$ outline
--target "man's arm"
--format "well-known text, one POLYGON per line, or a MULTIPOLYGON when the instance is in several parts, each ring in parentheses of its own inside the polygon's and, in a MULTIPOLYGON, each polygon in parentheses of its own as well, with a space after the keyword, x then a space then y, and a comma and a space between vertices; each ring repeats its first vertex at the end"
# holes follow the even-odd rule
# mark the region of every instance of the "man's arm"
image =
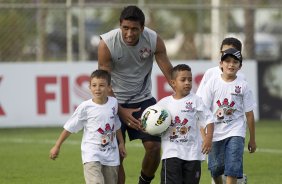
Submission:
POLYGON ((106 71, 111 72, 111 54, 105 42, 101 39, 98 46, 98 67, 99 69, 108 70, 106 71))
POLYGON ((171 80, 171 72, 173 67, 167 55, 166 48, 164 43, 162 39, 158 36, 157 38, 157 42, 155 56, 156 61, 159 67, 166 78, 169 84, 172 85, 170 84, 171 80))
MULTIPOLYGON (((105 42, 101 39, 100 40, 98 47, 98 69, 100 69, 108 71, 110 74, 111 72, 111 54, 105 42)), ((111 91, 109 95, 111 96, 114 96, 114 94, 112 90, 111 91)))

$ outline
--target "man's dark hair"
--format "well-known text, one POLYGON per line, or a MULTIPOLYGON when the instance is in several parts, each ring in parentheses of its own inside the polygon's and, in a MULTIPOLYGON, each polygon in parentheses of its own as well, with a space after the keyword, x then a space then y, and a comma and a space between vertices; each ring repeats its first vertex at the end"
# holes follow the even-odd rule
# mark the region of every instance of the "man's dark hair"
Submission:
POLYGON ((91 73, 90 80, 90 82, 93 78, 106 79, 106 80, 109 86, 111 83, 111 76, 109 72, 105 70, 101 70, 99 69, 97 70, 96 70, 91 73))
POLYGON ((125 7, 121 13, 120 18, 120 24, 123 20, 138 21, 142 27, 144 26, 145 22, 145 16, 142 10, 136 6, 132 6, 134 5, 125 7))
POLYGON ((185 64, 177 64, 179 65, 174 66, 171 72, 171 79, 176 79, 177 73, 177 72, 184 71, 191 71, 191 70, 190 66, 189 66, 185 64))
POLYGON ((242 50, 242 45, 241 41, 236 38, 232 37, 228 37, 226 38, 222 41, 222 43, 220 49, 220 51, 222 51, 223 45, 232 45, 233 47, 241 52, 242 50))

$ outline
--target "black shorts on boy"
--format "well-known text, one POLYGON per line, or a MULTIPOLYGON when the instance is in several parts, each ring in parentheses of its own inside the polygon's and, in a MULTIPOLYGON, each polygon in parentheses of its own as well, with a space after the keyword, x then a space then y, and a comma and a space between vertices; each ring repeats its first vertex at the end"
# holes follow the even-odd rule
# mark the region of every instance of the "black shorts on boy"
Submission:
POLYGON ((188 161, 177 158, 173 157, 175 158, 170 158, 162 160, 161 179, 161 184, 199 184, 200 180, 201 172, 201 161, 197 160, 188 161))

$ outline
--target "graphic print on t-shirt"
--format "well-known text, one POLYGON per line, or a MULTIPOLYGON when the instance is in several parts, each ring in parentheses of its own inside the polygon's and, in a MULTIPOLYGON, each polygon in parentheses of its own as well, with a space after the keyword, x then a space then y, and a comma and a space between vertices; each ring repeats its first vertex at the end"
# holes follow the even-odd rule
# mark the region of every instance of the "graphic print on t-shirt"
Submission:
POLYGON ((169 125, 173 127, 170 128, 170 142, 177 142, 175 143, 182 142, 187 142, 188 140, 188 134, 191 127, 187 125, 188 121, 187 117, 181 120, 179 116, 175 116, 175 119, 173 120, 173 124, 169 125))
MULTIPOLYGON (((217 121, 218 120, 220 121, 216 123, 224 123, 228 124, 229 123, 233 120, 232 117, 233 114, 236 110, 235 106, 236 102, 233 100, 229 100, 228 98, 224 98, 222 101, 219 99, 216 101, 218 108, 216 112, 217 121)), ((242 96, 241 91, 241 87, 239 86, 235 86, 234 93, 231 93, 232 96, 242 96)))
POLYGON ((116 149, 115 148, 114 142, 113 142, 116 135, 115 136, 114 128, 114 124, 111 128, 109 123, 106 124, 104 129, 100 127, 98 130, 99 133, 102 134, 101 140, 100 151, 104 151, 112 149, 116 149))

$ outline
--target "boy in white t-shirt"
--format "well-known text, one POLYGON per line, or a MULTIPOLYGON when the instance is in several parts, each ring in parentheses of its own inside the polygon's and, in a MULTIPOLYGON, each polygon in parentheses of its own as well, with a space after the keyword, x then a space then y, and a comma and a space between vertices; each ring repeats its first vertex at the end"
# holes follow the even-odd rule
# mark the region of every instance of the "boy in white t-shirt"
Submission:
MULTIPOLYGON (((219 65, 208 69, 204 74, 202 78, 201 82, 197 90, 196 95, 200 96, 201 97, 204 92, 205 94, 204 87, 209 79, 210 80, 211 78, 220 76, 222 73, 221 67, 219 65)), ((241 53, 242 49, 242 44, 240 40, 234 37, 227 37, 223 39, 223 40, 220 47, 220 55, 226 50, 230 48, 234 48, 240 51, 241 53)), ((247 176, 248 175, 244 174, 242 179, 237 180, 237 184, 246 183, 247 177, 247 176)), ((240 72, 240 69, 237 73, 237 77, 246 80, 244 73, 240 72)), ((202 136, 205 136, 205 130, 202 128, 201 127, 201 132, 202 136)), ((225 184, 225 180, 226 180, 225 176, 223 176, 223 184, 225 184)), ((214 182, 211 183, 214 184, 214 182)))
POLYGON ((203 102, 213 113, 216 119, 214 129, 212 150, 208 156, 208 167, 216 184, 222 184, 222 174, 226 175, 226 184, 236 184, 238 178, 243 178, 243 159, 244 145, 246 130, 245 115, 247 122, 250 135, 250 139, 248 145, 249 152, 252 153, 256 151, 255 132, 255 127, 253 110, 256 105, 251 91, 246 81, 236 75, 241 68, 242 64, 242 57, 241 52, 233 48, 230 48, 222 52, 220 67, 223 73, 217 77, 214 77, 205 84, 204 91, 205 91, 202 95, 203 102))
POLYGON ((65 123, 64 128, 54 147, 50 151, 50 158, 54 160, 57 158, 62 144, 68 138, 70 134, 75 133, 83 129, 83 136, 81 144, 82 158, 84 169, 84 175, 86 184, 92 184, 96 183, 105 184, 116 184, 118 180, 118 171, 120 163, 119 153, 124 158, 126 154, 123 137, 120 130, 121 124, 117 115, 118 105, 116 98, 109 96, 107 96, 111 89, 110 82, 111 84, 111 76, 107 71, 101 70, 96 70, 91 74, 89 87, 93 96, 93 98, 83 102, 79 105, 69 120, 65 123), (119 142, 117 145, 117 138, 119 142))
POLYGON ((157 104, 167 109, 171 113, 172 121, 167 131, 163 133, 161 137, 162 149, 162 159, 161 182, 163 184, 171 184, 175 183, 190 184, 199 184, 201 173, 201 168, 202 154, 206 154, 210 151, 213 132, 213 116, 209 109, 206 108, 201 99, 201 98, 190 92, 192 87, 192 76, 191 69, 188 65, 180 64, 173 68, 171 76, 171 83, 175 92, 173 95, 163 98, 157 104), (207 127, 207 134, 202 142, 200 138, 199 123, 204 127, 207 127))

